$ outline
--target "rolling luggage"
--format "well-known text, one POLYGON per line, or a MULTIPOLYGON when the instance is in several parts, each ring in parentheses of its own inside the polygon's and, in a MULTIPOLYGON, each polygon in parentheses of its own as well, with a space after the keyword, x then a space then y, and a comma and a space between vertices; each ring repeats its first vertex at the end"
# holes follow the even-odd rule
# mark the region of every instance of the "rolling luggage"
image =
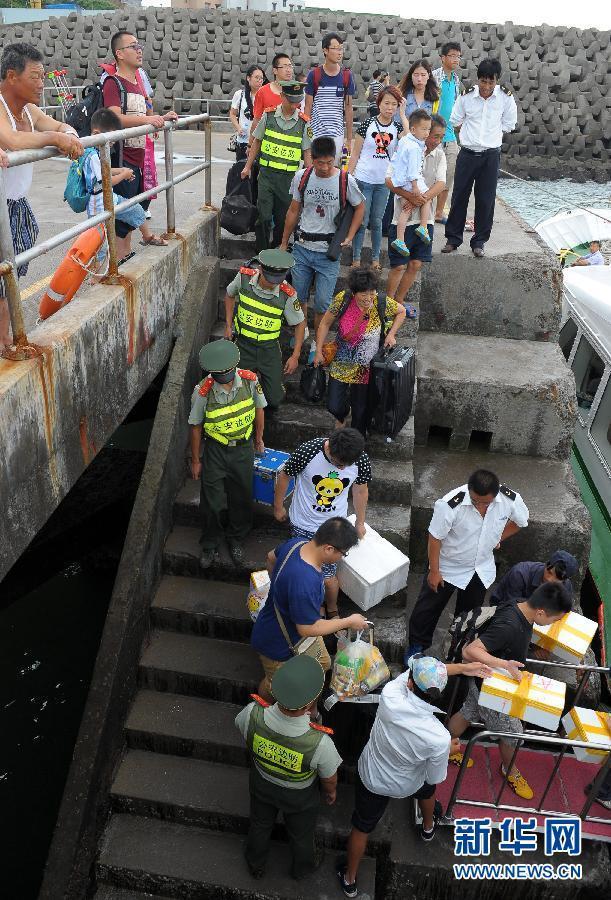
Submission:
POLYGON ((413 400, 415 381, 415 353, 413 348, 397 347, 393 349, 380 349, 371 364, 369 405, 372 411, 371 430, 384 435, 390 439, 394 439, 410 417, 413 400))

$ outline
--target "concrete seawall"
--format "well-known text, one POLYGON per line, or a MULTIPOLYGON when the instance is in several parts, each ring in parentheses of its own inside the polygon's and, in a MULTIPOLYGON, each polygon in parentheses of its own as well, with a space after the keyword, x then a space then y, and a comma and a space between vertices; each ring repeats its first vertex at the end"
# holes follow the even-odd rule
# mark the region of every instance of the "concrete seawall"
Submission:
POLYGON ((505 142, 505 166, 515 173, 545 179, 573 176, 607 181, 611 176, 611 127, 608 61, 611 32, 563 27, 464 23, 333 12, 274 13, 228 10, 131 9, 88 18, 75 16, 0 28, 2 44, 21 39, 34 43, 43 52, 47 69, 65 68, 70 85, 99 79, 98 60, 110 59, 109 40, 117 29, 133 32, 144 47, 144 65, 154 81, 156 106, 168 110, 174 103, 179 114, 206 111, 198 100, 208 98, 226 102, 211 111, 227 114, 229 102, 252 62, 263 66, 271 78, 271 59, 280 50, 290 53, 297 70, 304 73, 321 61, 320 37, 328 31, 337 31, 346 37, 344 63, 354 71, 359 102, 364 103, 364 90, 375 68, 385 67, 396 84, 416 59, 427 58, 433 67, 439 65, 439 48, 447 39, 461 42, 463 56, 461 74, 466 85, 474 82, 477 63, 488 54, 500 58, 504 81, 514 92, 519 109, 518 128, 505 142))
POLYGON ((0 470, 0 494, 5 500, 5 515, 0 526, 0 581, 99 450, 103 446, 169 358, 175 335, 175 326, 189 272, 198 265, 198 260, 217 253, 216 213, 201 212, 186 222, 182 228, 183 239, 172 242, 167 248, 151 248, 123 267, 122 285, 97 285, 83 290, 72 303, 29 333, 30 340, 42 348, 42 356, 25 362, 0 361, 0 446, 4 447, 0 470))

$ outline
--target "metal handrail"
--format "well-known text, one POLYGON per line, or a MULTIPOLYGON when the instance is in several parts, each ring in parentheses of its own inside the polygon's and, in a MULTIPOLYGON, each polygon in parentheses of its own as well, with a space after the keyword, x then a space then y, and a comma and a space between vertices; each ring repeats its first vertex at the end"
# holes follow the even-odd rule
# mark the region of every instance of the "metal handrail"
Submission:
MULTIPOLYGON (((564 815, 556 812, 544 811, 542 808, 550 788, 566 752, 571 746, 578 746, 590 749, 608 750, 608 747, 586 742, 552 736, 542 732, 526 731, 523 739, 517 739, 515 733, 493 732, 487 730, 474 735, 468 742, 457 778, 446 812, 446 817, 450 817, 455 802, 468 803, 472 805, 545 814, 564 815), (489 736, 510 738, 517 742, 502 784, 494 804, 483 801, 457 801, 457 794, 470 758, 471 749, 475 742, 489 736), (501 805, 500 800, 507 785, 508 776, 512 769, 519 750, 524 740, 532 740, 538 743, 562 744, 562 748, 556 759, 554 766, 543 792, 537 809, 501 805)), ((609 674, 610 667, 558 662, 554 660, 544 660, 527 658, 525 664, 568 669, 583 672, 583 676, 579 682, 571 708, 577 705, 586 688, 590 675, 594 672, 609 674)), ((581 815, 584 819, 593 802, 607 770, 611 764, 611 753, 609 751, 607 760, 601 772, 593 782, 592 787, 581 815)), ((447 723, 451 715, 458 689, 459 679, 457 679, 444 722, 447 723)), ((608 823, 607 819, 591 818, 591 821, 608 823)))
MULTIPOLYGON (((165 122, 161 129, 151 124, 86 137, 81 140, 84 147, 100 147, 104 211, 73 226, 15 256, 8 212, 3 170, 0 168, 0 276, 4 277, 14 346, 4 351, 6 357, 15 360, 26 359, 40 354, 39 349, 29 343, 25 329, 21 296, 16 273, 19 266, 30 262, 97 225, 108 222, 106 233, 108 244, 108 274, 105 279, 108 283, 118 283, 118 267, 114 228, 115 212, 125 210, 161 192, 166 192, 166 237, 176 238, 174 186, 204 170, 204 208, 211 208, 211 167, 212 153, 211 120, 208 114, 180 117, 176 122, 165 122), (110 146, 113 142, 155 133, 163 130, 165 150, 165 181, 115 206, 113 200, 110 146), (172 134, 174 130, 201 123, 204 127, 204 161, 176 176, 174 171, 172 134)), ((9 168, 63 155, 55 147, 41 149, 16 151, 8 153, 9 168)))
POLYGON ((538 807, 525 807, 499 803, 506 784, 520 746, 524 743, 562 745, 561 758, 569 747, 580 747, 585 749, 607 751, 607 757, 593 781, 579 816, 583 820, 609 825, 609 819, 592 816, 588 818, 589 811, 608 772, 611 768, 611 753, 606 746, 593 742, 589 742, 532 732, 525 732, 522 738, 517 738, 515 733, 488 730, 484 730, 472 736, 466 746, 460 768, 443 818, 450 821, 455 804, 459 804, 542 815, 564 816, 573 815, 562 811, 544 810, 543 803, 557 770, 555 766, 538 807), (457 797, 475 744, 485 738, 505 738, 517 741, 515 750, 510 765, 506 770, 501 789, 494 803, 487 801, 461 800, 457 797))

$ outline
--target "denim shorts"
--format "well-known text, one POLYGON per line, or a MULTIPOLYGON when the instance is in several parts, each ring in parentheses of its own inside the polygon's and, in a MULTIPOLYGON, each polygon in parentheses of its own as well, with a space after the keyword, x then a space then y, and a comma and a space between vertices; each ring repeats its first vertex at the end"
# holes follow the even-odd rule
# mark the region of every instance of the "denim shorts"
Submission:
MULTIPOLYGON (((301 528, 291 523, 291 536, 294 538, 302 538, 310 541, 314 536, 315 532, 311 532, 301 528)), ((330 563, 328 564, 323 564, 321 570, 324 578, 335 577, 337 570, 337 564, 330 563)))
POLYGON ((414 260, 422 262, 432 262, 432 245, 434 230, 434 226, 430 224, 427 226, 431 243, 427 245, 414 233, 419 224, 409 225, 405 230, 404 241, 407 247, 410 251, 410 257, 405 257, 392 248, 392 241, 396 239, 397 233, 395 224, 390 224, 388 234, 388 251, 390 268, 406 265, 410 260, 414 260))
POLYGON ((292 284, 297 293, 298 299, 303 303, 307 302, 313 278, 315 277, 315 291, 314 308, 316 313, 322 314, 326 312, 334 295, 340 267, 340 260, 335 261, 328 259, 325 253, 307 249, 303 244, 295 243, 292 252, 296 263, 292 271, 292 284))

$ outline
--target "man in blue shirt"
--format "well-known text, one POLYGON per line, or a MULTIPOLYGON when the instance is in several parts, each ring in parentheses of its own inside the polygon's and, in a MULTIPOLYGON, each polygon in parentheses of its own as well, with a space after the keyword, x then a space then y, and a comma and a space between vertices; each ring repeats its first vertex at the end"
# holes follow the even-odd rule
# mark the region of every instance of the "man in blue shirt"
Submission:
POLYGON ((319 644, 318 660, 326 672, 330 667, 330 658, 324 646, 323 637, 347 628, 361 630, 366 627, 366 619, 360 614, 327 620, 320 616, 324 598, 323 564, 337 564, 358 541, 357 530, 348 520, 340 517, 333 517, 320 526, 310 541, 295 537, 269 552, 267 562, 271 577, 271 584, 267 599, 257 618, 250 642, 259 655, 265 674, 257 692, 265 701, 272 702, 271 680, 275 672, 298 651, 297 645, 303 638, 314 638, 319 644))
POLYGON ((601 252, 601 243, 597 240, 590 241, 590 252, 582 256, 575 261, 571 266, 582 266, 605 265, 605 260, 601 252))
POLYGON ((574 596, 570 579, 578 572, 578 564, 576 558, 565 550, 556 550, 546 563, 530 561, 519 562, 509 569, 494 588, 490 599, 492 604, 496 605, 508 601, 516 602, 530 598, 534 592, 542 583, 553 582, 561 583, 571 598, 574 596))
POLYGON ((448 198, 452 193, 458 148, 457 138, 450 121, 450 116, 455 102, 461 92, 460 81, 457 71, 461 63, 461 47, 459 43, 450 41, 442 45, 440 52, 442 66, 432 72, 440 90, 439 106, 436 112, 448 123, 442 144, 446 156, 447 164, 446 189, 439 195, 437 201, 435 221, 445 224, 444 209, 448 198))

